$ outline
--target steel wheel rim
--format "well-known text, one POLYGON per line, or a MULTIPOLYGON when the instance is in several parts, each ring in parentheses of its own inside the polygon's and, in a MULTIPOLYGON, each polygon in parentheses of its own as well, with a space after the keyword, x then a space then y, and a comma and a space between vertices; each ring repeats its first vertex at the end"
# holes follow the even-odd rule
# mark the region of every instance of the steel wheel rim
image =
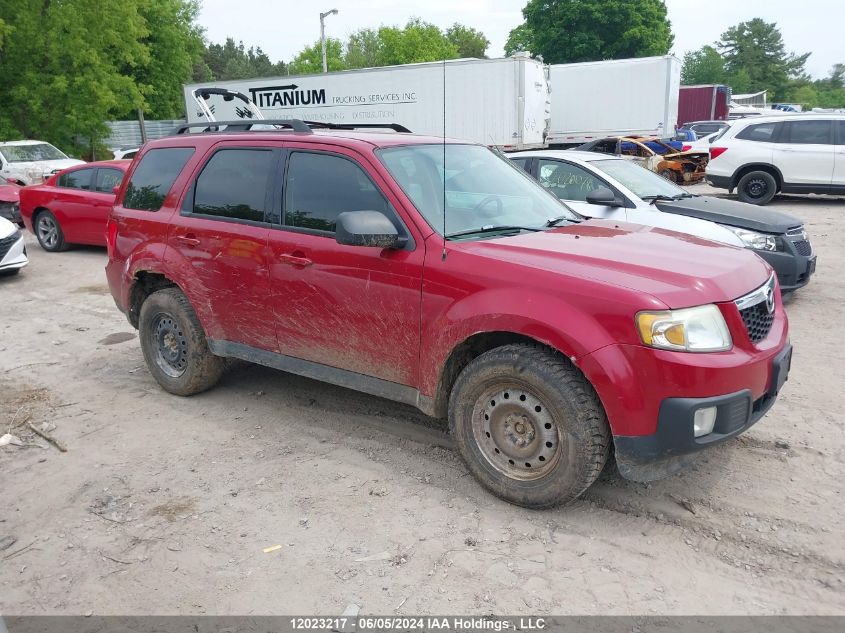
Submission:
POLYGON ((764 196, 768 188, 766 182, 761 179, 754 179, 746 183, 746 192, 750 197, 759 198, 764 196))
POLYGON ((543 400, 531 390, 516 383, 500 383, 487 389, 477 401, 472 414, 472 427, 474 439, 486 461, 497 471, 509 478, 524 481, 532 481, 542 478, 557 466, 562 452, 562 436, 552 411, 543 400))
POLYGON ((154 351, 154 358, 157 366, 170 377, 177 378, 183 375, 187 368, 187 338, 178 323, 170 314, 160 313, 155 316, 152 323, 151 331, 152 347, 154 351))
POLYGON ((41 243, 51 248, 55 247, 58 241, 58 225, 50 216, 42 215, 38 220, 38 236, 41 243))

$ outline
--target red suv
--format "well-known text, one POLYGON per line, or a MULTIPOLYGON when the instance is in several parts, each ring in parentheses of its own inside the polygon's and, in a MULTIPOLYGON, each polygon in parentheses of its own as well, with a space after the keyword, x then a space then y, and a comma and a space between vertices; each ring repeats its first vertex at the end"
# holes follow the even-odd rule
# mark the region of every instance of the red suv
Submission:
POLYGON ((165 390, 184 397, 212 387, 222 375, 225 357, 242 359, 411 404, 430 415, 445 418, 470 471, 492 492, 518 505, 544 507, 573 500, 591 485, 602 469, 613 446, 621 474, 644 482, 678 470, 692 453, 745 431, 770 408, 787 377, 792 353, 777 281, 767 263, 748 251, 658 229, 612 221, 584 220, 497 154, 483 146, 409 134, 353 131, 346 126, 311 126, 291 120, 283 130, 189 133, 151 142, 140 151, 122 185, 108 227, 108 280, 117 305, 138 330, 148 369, 165 390))

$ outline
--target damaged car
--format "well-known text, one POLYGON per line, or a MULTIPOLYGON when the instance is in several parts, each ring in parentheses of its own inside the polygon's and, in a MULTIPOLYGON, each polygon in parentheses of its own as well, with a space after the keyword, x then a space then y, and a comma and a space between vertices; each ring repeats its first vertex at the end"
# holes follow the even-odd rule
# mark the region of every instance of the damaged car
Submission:
POLYGON ((22 226, 22 220, 20 212, 20 186, 13 182, 11 182, 0 176, 0 217, 22 226))
POLYGON ((39 184, 54 174, 64 169, 85 163, 80 160, 71 158, 49 143, 36 140, 21 140, 16 141, 0 143, 0 175, 7 180, 23 185, 39 184))
POLYGON ((625 157, 673 182, 680 184, 691 184, 703 180, 709 157, 708 152, 692 151, 680 151, 658 139, 646 139, 622 137, 610 137, 589 142, 573 149, 578 150, 608 154, 625 157))

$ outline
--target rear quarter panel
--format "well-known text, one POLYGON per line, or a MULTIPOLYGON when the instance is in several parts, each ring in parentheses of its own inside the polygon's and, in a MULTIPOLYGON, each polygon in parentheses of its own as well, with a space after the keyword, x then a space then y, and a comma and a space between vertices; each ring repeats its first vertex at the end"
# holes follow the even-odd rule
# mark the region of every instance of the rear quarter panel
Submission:
MULTIPOLYGON (((129 300, 131 289, 139 272, 150 272, 164 275, 179 285, 165 265, 170 220, 177 206, 200 152, 196 150, 171 187, 160 209, 156 211, 129 209, 123 206, 127 186, 145 152, 141 151, 131 164, 122 181, 108 222, 115 225, 116 238, 106 268, 106 274, 111 292, 116 303, 123 312, 128 314, 130 306, 129 300)), ((190 143, 185 143, 181 146, 196 148, 190 143)))

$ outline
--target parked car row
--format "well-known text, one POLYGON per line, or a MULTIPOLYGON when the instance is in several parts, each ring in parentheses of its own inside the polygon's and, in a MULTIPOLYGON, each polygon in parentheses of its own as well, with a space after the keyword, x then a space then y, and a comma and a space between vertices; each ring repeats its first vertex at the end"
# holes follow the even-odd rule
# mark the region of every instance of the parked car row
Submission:
POLYGON ((769 263, 777 273, 782 293, 791 292, 807 284, 816 267, 816 258, 801 220, 790 215, 720 198, 695 195, 623 158, 616 158, 594 153, 568 150, 537 150, 509 155, 513 160, 569 206, 585 217, 615 219, 682 232, 732 245, 751 249, 769 263))

